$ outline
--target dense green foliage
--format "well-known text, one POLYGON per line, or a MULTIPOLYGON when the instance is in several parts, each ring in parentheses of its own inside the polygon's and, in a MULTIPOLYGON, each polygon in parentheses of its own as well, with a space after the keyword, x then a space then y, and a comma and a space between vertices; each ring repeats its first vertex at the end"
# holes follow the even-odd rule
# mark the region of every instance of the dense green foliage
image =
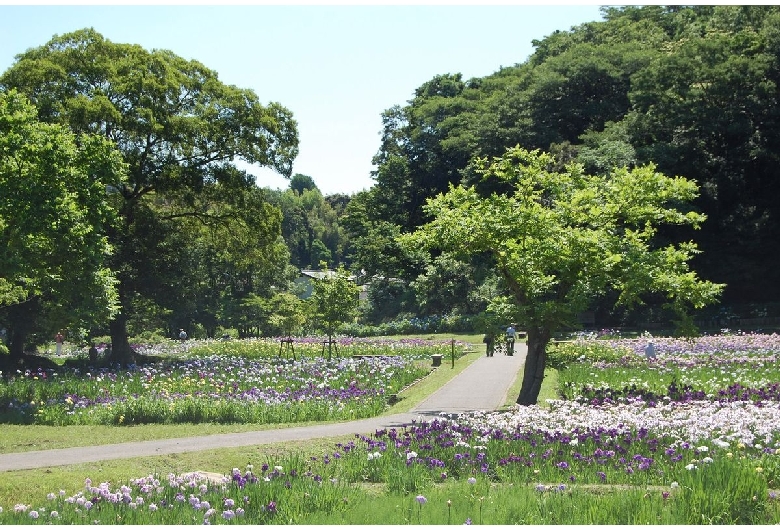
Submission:
MULTIPOLYGON (((288 190, 261 190, 233 162, 238 159, 271 167, 290 177, 297 150, 297 126, 290 112, 278 103, 261 105, 253 91, 225 85, 206 66, 166 51, 110 42, 93 30, 76 31, 19 54, 14 65, 0 76, 0 91, 18 90, 31 100, 40 121, 102 136, 118 149, 128 169, 126 177, 106 178, 107 203, 119 213, 119 224, 102 224, 113 250, 106 265, 118 281, 119 311, 108 329, 67 313, 57 317, 23 305, 24 315, 0 314, 0 327, 13 331, 33 313, 47 321, 21 338, 31 346, 47 340, 55 327, 68 327, 70 341, 110 332, 119 353, 127 354, 125 336, 154 331, 169 336, 181 326, 194 336, 214 336, 230 329, 242 336, 278 333, 282 307, 269 301, 275 293, 288 292, 300 269, 343 266, 369 285, 358 323, 364 331, 392 322, 416 318, 473 316, 481 332, 488 321, 506 318, 487 309, 510 289, 495 273, 494 258, 484 253, 466 259, 400 247, 397 237, 430 221, 425 202, 457 184, 473 185, 480 196, 512 191, 500 178, 482 178, 478 160, 502 155, 509 146, 552 153, 560 171, 569 161, 582 164, 587 175, 611 176, 617 168, 654 166, 660 174, 681 176, 697 184, 701 193, 691 199, 692 210, 708 217, 696 232, 684 225, 659 227, 652 240, 660 246, 694 240, 702 252, 692 255, 690 264, 702 277, 726 285, 720 306, 696 315, 724 328, 736 318, 776 316, 780 290, 778 259, 778 180, 774 175, 779 140, 780 10, 777 6, 718 6, 632 6, 603 8, 603 19, 553 33, 534 42, 533 55, 484 77, 466 79, 458 72, 443 72, 421 83, 408 102, 395 104, 383 113, 373 188, 353 195, 324 196, 316 186, 316 175, 292 174, 288 190)), ((644 306, 616 309, 617 292, 606 290, 585 308, 600 326, 630 326, 650 322, 671 323, 676 315, 664 308, 665 299, 648 297, 644 306)), ((0 275, 0 300, 19 300, 21 289, 6 274, 0 275)))
POLYGON ((292 176, 289 189, 269 192, 269 200, 282 211, 282 235, 290 253, 290 263, 298 269, 317 269, 323 261, 331 268, 345 264, 345 255, 346 237, 340 223, 340 218, 343 214, 343 209, 351 198, 341 195, 323 196, 310 177, 299 174, 292 176))
POLYGON ((331 359, 334 342, 334 336, 340 325, 351 321, 356 317, 359 298, 359 287, 352 281, 344 268, 340 267, 331 275, 327 275, 313 280, 313 289, 310 300, 311 317, 318 327, 324 331, 328 338, 328 359, 331 359))
MULTIPOLYGON (((635 6, 604 9, 604 20, 556 32, 534 43, 536 50, 527 61, 482 78, 464 80, 457 74, 440 75, 421 85, 407 105, 394 107, 385 113, 383 141, 377 156, 376 185, 369 191, 371 208, 361 236, 384 220, 411 231, 428 219, 423 209, 426 199, 447 191, 450 184, 475 184, 480 194, 507 190, 500 180, 482 180, 476 171, 475 157, 497 156, 515 144, 530 150, 539 149, 555 154, 560 163, 580 161, 589 173, 608 175, 615 166, 638 166, 654 163, 663 174, 680 175, 699 184, 702 193, 693 202, 695 208, 709 217, 695 237, 703 252, 691 263, 705 277, 727 285, 723 300, 729 303, 768 302, 779 298, 777 234, 780 210, 776 200, 779 180, 774 175, 778 154, 778 81, 780 77, 780 10, 775 6, 635 6)), ((657 239, 683 241, 695 236, 687 227, 661 229, 657 239)), ((594 308, 604 308, 603 317, 611 310, 609 303, 594 308)), ((384 274, 396 275, 396 271, 383 269, 384 274)))
POLYGON ((21 357, 26 335, 41 330, 54 336, 54 326, 95 324, 108 318, 117 308, 117 294, 114 275, 107 264, 111 249, 106 234, 117 214, 105 199, 105 182, 121 182, 125 169, 120 158, 109 142, 96 135, 76 135, 63 125, 42 123, 37 120, 35 108, 18 91, 0 93, 0 243, 3 250, 0 260, 0 313, 13 324, 9 341, 13 358, 21 357))
POLYGON ((592 300, 613 291, 619 304, 629 306, 643 303, 647 294, 661 293, 685 323, 689 308, 700 308, 716 300, 723 286, 700 280, 687 264, 697 251, 695 243, 659 245, 653 241, 660 225, 700 226, 705 216, 677 208, 696 196, 696 184, 681 177, 670 178, 656 171, 653 165, 617 170, 605 177, 585 174, 581 164, 569 164, 557 172, 553 156, 516 147, 509 149, 503 157, 475 160, 476 171, 487 181, 496 181, 512 192, 481 197, 475 186, 451 186, 448 192, 429 200, 423 211, 433 219, 400 239, 406 247, 448 252, 467 259, 475 255, 490 254, 509 294, 498 298, 495 306, 513 305, 512 320, 528 332, 528 348, 523 385, 517 402, 524 405, 536 404, 545 370, 546 348, 554 332, 576 323, 577 314, 587 309, 592 300))
POLYGON ((111 321, 113 352, 118 360, 129 361, 128 320, 143 314, 173 313, 173 324, 191 320, 204 313, 205 326, 213 328, 214 303, 194 296, 201 284, 216 296, 223 288, 240 297, 240 289, 261 284, 266 288, 281 275, 262 276, 278 270, 279 245, 280 214, 268 204, 250 176, 236 169, 234 160, 268 166, 289 177, 297 148, 297 126, 289 111, 275 102, 263 107, 254 92, 221 83, 216 73, 195 61, 188 61, 166 50, 148 51, 136 45, 112 43, 94 30, 86 29, 53 38, 49 43, 22 53, 0 79, 0 87, 25 93, 37 109, 39 120, 69 127, 73 132, 98 134, 115 145, 127 166, 127 178, 104 181, 120 222, 104 228, 115 250, 109 266, 117 278, 120 310, 111 321))

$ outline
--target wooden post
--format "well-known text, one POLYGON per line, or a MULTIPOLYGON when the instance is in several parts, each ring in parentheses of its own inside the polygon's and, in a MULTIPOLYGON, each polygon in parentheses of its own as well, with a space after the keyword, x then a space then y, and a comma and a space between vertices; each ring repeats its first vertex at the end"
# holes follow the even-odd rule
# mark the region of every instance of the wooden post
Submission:
POLYGON ((453 337, 452 342, 452 355, 451 353, 452 364, 451 366, 454 370, 455 358, 455 340, 453 337))

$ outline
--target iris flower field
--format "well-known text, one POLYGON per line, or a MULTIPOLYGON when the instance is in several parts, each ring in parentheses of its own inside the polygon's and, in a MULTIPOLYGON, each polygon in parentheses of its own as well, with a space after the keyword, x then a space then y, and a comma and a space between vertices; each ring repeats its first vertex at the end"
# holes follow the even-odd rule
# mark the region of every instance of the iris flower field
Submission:
MULTIPOLYGON (((294 454, 215 474, 149 475, 113 485, 97 476, 87 477, 81 491, 53 491, 45 498, 1 508, 0 524, 693 524, 780 524, 780 448, 779 335, 731 333, 692 340, 653 338, 657 357, 645 358, 647 338, 610 340, 583 338, 549 347, 548 364, 555 373, 558 398, 533 406, 420 421, 402 428, 359 434, 335 444, 327 454, 294 454)), ((383 413, 388 396, 430 372, 430 354, 449 352, 450 343, 359 340, 341 344, 341 355, 328 362, 320 354, 321 342, 295 344, 298 360, 278 356, 278 343, 239 341, 204 343, 157 355, 161 361, 122 371, 5 374, 0 392, 0 422, 63 425, 197 422, 279 422, 359 418, 383 413)))
POLYGON ((450 351, 449 343, 415 340, 390 342, 343 339, 331 361, 321 358, 322 343, 309 339, 294 345, 295 355, 280 349, 278 340, 207 341, 185 345, 174 343, 149 347, 138 345, 134 349, 160 362, 121 369, 101 368, 26 371, 8 375, 0 388, 0 421, 17 424, 56 425, 125 425, 156 423, 252 423, 261 424, 358 419, 377 415, 384 410, 389 395, 427 374, 432 354, 450 351))

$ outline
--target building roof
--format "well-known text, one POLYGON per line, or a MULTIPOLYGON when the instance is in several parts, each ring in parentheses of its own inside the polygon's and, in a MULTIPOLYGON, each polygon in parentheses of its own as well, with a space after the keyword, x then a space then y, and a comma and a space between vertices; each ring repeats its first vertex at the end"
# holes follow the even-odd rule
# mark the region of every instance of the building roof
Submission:
MULTIPOLYGON (((315 270, 301 269, 301 275, 317 279, 330 278, 336 275, 336 271, 332 270, 315 270)), ((351 281, 355 281, 357 276, 353 275, 349 275, 348 278, 351 281)))

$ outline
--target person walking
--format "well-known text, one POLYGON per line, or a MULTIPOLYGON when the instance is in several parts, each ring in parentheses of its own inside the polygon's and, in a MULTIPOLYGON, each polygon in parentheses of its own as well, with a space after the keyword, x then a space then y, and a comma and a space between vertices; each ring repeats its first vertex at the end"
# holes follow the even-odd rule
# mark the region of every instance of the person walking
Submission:
POLYGON ((506 331, 506 342, 507 348, 506 355, 512 356, 513 355, 516 336, 516 331, 514 327, 514 324, 510 324, 506 331))
POLYGON ((488 331, 483 338, 483 341, 486 345, 486 357, 493 357, 495 348, 495 337, 493 332, 488 331))
POLYGON ((64 335, 63 337, 62 331, 57 331, 59 332, 55 335, 56 351, 56 355, 59 356, 62 354, 62 350, 64 339, 64 335))

